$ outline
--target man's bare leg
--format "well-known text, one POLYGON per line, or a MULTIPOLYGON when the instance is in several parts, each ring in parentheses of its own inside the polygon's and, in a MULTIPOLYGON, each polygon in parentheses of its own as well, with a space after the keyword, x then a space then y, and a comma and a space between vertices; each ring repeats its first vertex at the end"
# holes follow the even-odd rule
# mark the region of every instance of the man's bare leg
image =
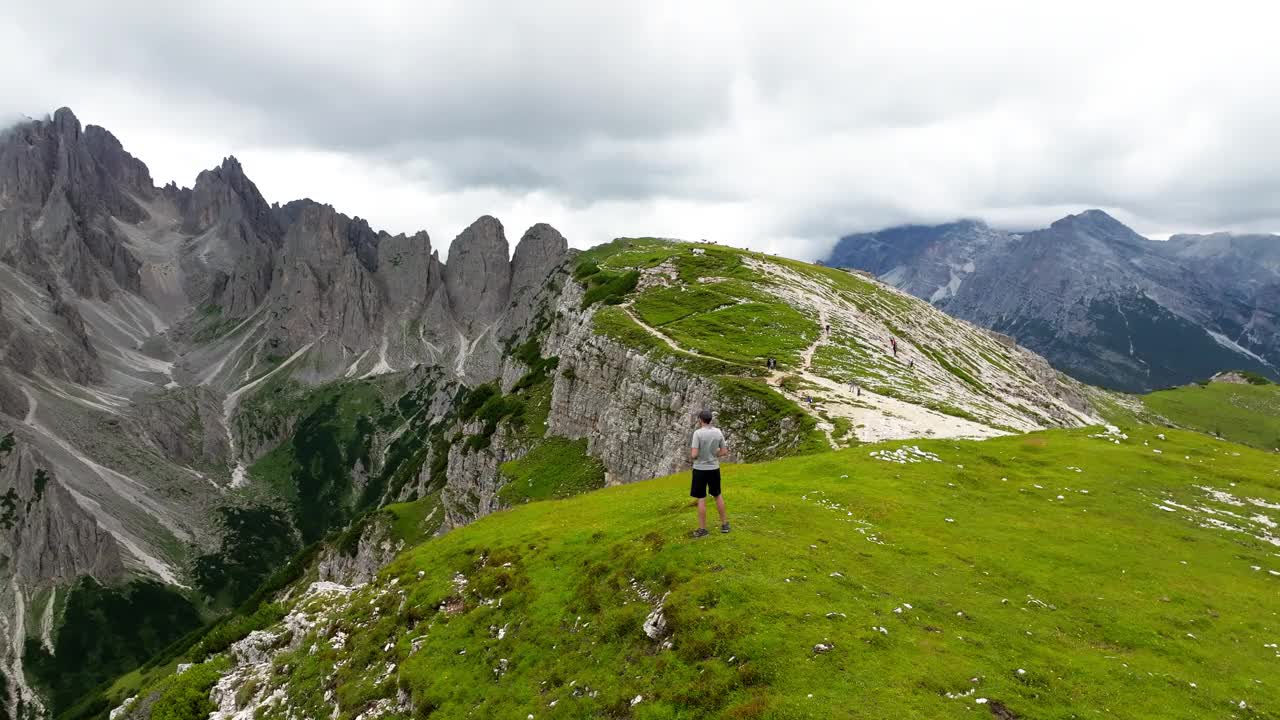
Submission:
POLYGON ((699 498, 697 502, 697 512, 699 529, 706 529, 706 502, 705 498, 699 498))
MULTIPOLYGON (((716 506, 719 513, 720 521, 722 526, 727 524, 727 519, 725 502, 722 495, 716 497, 716 506)), ((705 528, 705 523, 703 525, 705 528)))

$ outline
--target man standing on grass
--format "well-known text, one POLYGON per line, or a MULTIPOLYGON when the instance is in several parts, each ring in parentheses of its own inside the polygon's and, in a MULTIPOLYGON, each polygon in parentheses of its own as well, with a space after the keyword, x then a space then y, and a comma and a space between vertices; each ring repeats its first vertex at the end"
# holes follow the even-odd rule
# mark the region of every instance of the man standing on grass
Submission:
POLYGON ((693 464, 691 496, 697 499, 698 528, 693 534, 694 539, 708 535, 706 527, 706 498, 709 490, 715 500, 721 523, 721 533, 727 533, 731 530, 727 520, 725 504, 721 491, 721 480, 719 459, 728 455, 728 449, 722 432, 712 425, 713 416, 710 410, 702 410, 698 415, 699 427, 693 432, 689 457, 693 464))

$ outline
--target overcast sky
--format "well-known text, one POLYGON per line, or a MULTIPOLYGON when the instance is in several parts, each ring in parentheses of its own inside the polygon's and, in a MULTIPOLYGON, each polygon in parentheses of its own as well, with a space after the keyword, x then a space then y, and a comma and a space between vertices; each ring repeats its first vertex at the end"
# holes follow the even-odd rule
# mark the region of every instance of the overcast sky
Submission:
POLYGON ((704 238, 807 258, 820 255, 842 234, 894 224, 980 217, 1005 228, 1027 229, 1091 206, 1105 208, 1146 235, 1218 229, 1280 232, 1280 54, 1275 35, 1280 13, 1267 2, 1128 2, 789 2, 428 2, 296 3, 225 0, 216 3, 0 0, 0 43, 7 59, 0 80, 0 117, 42 116, 65 104, 84 122, 105 126, 150 167, 157 183, 192 184, 197 173, 234 153, 271 202, 310 196, 395 233, 425 229, 442 245, 480 214, 498 215, 513 240, 535 221, 551 222, 580 248, 626 234, 704 238))

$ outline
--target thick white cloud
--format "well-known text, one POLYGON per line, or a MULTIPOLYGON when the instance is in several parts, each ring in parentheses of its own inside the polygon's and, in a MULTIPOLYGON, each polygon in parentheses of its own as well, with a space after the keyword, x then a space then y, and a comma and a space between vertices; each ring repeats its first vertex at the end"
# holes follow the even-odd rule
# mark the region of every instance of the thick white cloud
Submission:
POLYGON ((804 257, 816 257, 840 234, 908 221, 940 221, 973 215, 1014 228, 1034 227, 1087 207, 1104 207, 1148 234, 1221 229, 1280 231, 1280 96, 1271 91, 1280 60, 1272 35, 1280 14, 1267 3, 1070 2, 747 3, 450 2, 280 3, 37 2, 5 0, 0 41, 11 61, 0 79, 0 115, 40 115, 64 104, 116 133, 158 178, 189 184, 199 170, 234 152, 271 201, 310 196, 396 232, 427 228, 441 244, 482 212, 500 216, 514 236, 534 221, 550 221, 581 247, 622 235, 701 237, 804 257))

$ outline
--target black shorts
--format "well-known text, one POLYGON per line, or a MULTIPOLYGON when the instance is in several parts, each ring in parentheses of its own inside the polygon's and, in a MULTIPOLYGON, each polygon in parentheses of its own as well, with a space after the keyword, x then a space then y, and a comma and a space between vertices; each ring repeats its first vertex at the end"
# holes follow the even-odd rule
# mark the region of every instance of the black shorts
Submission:
POLYGON ((719 497, 721 493, 721 478, 720 469, 704 470, 693 468, 692 477, 691 497, 698 498, 706 498, 709 490, 711 497, 719 497))

